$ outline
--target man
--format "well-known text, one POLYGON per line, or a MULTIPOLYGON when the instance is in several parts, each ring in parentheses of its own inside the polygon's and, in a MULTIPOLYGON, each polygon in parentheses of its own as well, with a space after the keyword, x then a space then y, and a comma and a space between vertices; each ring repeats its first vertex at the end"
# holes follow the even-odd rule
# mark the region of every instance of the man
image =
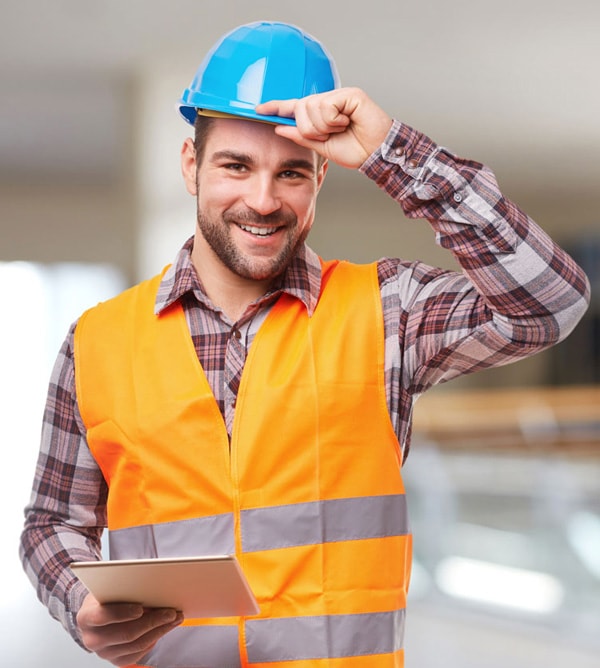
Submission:
POLYGON ((262 23, 244 26, 225 36, 210 52, 181 102, 182 115, 195 125, 195 139, 184 142, 181 160, 186 189, 197 199, 197 230, 166 272, 85 313, 69 332, 54 370, 45 418, 40 458, 22 540, 22 560, 42 599, 81 645, 116 665, 179 666, 402 666, 404 614, 411 550, 400 467, 408 451, 413 401, 429 387, 459 375, 521 359, 562 340, 587 308, 588 284, 583 272, 538 226, 499 192, 493 174, 480 164, 459 159, 417 131, 391 118, 361 90, 339 88, 333 63, 318 42, 290 25, 262 23), (102 527, 109 526, 112 558, 236 553, 260 604, 258 617, 186 621, 174 610, 145 610, 137 604, 100 605, 67 568, 72 561, 99 559, 102 527), (399 203, 408 217, 428 219, 440 244, 454 254, 464 271, 452 272, 388 257, 366 266, 321 261, 304 243, 314 220, 316 199, 330 160, 366 174, 399 203))

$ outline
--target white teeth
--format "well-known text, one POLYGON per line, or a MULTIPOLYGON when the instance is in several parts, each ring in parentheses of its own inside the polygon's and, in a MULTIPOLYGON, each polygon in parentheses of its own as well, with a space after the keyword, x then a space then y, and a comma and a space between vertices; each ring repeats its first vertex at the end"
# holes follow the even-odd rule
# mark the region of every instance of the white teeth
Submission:
POLYGON ((240 224, 239 227, 244 230, 258 236, 267 236, 271 234, 277 230, 277 227, 267 228, 262 228, 251 226, 246 226, 240 224))

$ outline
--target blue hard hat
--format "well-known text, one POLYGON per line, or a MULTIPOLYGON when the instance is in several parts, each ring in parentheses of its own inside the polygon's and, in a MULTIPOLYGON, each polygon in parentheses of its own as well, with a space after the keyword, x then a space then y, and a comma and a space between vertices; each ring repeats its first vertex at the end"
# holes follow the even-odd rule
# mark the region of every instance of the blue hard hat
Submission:
POLYGON ((321 44, 314 38, 295 26, 277 22, 255 22, 237 28, 223 36, 212 48, 201 63, 191 84, 183 93, 179 103, 179 112, 188 123, 194 124, 197 113, 205 113, 209 115, 229 115, 282 124, 295 125, 295 119, 271 116, 261 116, 254 111, 254 107, 260 103, 275 99, 294 99, 339 88, 339 79, 334 61, 321 44))

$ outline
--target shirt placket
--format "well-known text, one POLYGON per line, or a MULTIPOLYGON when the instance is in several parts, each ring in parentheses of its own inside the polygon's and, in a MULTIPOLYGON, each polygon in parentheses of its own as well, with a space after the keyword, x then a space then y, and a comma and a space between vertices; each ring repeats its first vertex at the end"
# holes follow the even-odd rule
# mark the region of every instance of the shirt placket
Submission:
POLYGON ((223 382, 224 416, 227 432, 231 436, 238 392, 249 348, 255 336, 268 314, 274 302, 273 298, 267 298, 263 301, 251 306, 241 319, 231 327, 225 348, 223 382))
POLYGON ((240 327, 236 324, 231 328, 225 350, 225 358, 223 388, 224 410, 224 417, 228 434, 231 435, 239 386, 247 352, 246 348, 248 335, 247 326, 240 327))

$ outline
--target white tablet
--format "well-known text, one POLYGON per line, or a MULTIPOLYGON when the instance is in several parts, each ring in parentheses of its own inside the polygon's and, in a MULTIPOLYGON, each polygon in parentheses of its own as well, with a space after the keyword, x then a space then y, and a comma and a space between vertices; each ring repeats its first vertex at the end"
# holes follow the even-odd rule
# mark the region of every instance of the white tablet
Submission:
POLYGON ((182 611, 187 618, 205 618, 235 616, 251 616, 259 613, 259 607, 237 560, 233 555, 216 556, 75 562, 69 566, 100 603, 128 602, 141 604, 147 607, 169 607, 182 611))

